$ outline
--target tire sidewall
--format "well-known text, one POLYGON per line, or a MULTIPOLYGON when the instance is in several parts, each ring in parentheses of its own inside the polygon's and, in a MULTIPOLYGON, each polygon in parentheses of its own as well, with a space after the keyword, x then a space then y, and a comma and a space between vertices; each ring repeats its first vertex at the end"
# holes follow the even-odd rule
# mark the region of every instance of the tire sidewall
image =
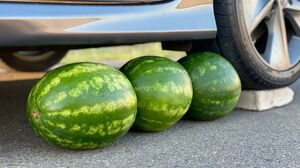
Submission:
POLYGON ((14 51, 12 51, 2 52, 3 56, 1 57, 4 62, 12 68, 19 71, 44 71, 51 67, 52 66, 57 63, 65 56, 68 51, 69 50, 51 50, 48 57, 46 57, 43 59, 38 60, 34 61, 28 61, 20 59, 19 58, 14 56, 14 51))
POLYGON ((275 70, 270 67, 262 60, 260 55, 253 44, 248 34, 243 10, 243 4, 242 0, 233 0, 233 5, 234 13, 236 21, 236 25, 240 31, 236 31, 237 34, 239 39, 234 40, 241 57, 243 57, 249 63, 247 63, 251 68, 253 70, 261 77, 266 81, 270 82, 271 83, 277 83, 280 85, 287 85, 291 83, 297 79, 300 75, 300 62, 299 62, 291 68, 290 69, 281 71, 275 70))

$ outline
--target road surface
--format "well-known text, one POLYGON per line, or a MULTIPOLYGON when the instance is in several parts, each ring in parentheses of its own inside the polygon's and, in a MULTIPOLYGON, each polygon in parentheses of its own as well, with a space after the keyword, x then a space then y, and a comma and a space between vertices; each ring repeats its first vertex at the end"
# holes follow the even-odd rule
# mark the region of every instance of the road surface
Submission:
POLYGON ((296 91, 296 96, 294 101, 291 105, 261 113, 236 110, 229 116, 213 122, 200 122, 183 120, 167 131, 159 133, 148 133, 130 132, 118 142, 111 146, 103 149, 90 150, 86 151, 74 151, 65 149, 61 149, 48 144, 34 134, 26 118, 25 108, 27 95, 32 87, 36 82, 36 80, 20 80, 16 81, 0 81, 0 167, 29 167, 27 168, 41 167, 45 168, 50 167, 123 167, 160 167, 164 168, 171 167, 202 167, 206 168, 211 167, 228 167, 232 168, 259 167, 266 167, 270 168, 287 167, 296 168, 300 166, 300 80, 291 87, 296 91))

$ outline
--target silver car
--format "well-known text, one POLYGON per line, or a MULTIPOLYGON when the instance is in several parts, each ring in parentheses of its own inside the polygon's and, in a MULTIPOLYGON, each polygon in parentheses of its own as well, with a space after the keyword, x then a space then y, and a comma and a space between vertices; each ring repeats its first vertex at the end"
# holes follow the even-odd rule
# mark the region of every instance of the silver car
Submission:
POLYGON ((300 75, 300 0, 0 0, 0 41, 2 60, 15 69, 27 71, 37 71, 46 69, 60 60, 66 53, 68 49, 98 46, 106 46, 161 41, 165 49, 181 50, 191 53, 203 51, 212 51, 220 53, 232 63, 239 73, 244 88, 251 89, 267 89, 285 86, 295 81, 300 75))

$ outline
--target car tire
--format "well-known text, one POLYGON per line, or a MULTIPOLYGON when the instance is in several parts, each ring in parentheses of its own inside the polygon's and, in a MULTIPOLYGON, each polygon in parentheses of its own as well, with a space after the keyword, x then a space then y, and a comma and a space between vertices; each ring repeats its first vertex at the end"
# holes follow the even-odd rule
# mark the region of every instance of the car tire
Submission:
MULTIPOLYGON (((299 78, 300 74, 300 51, 297 47, 299 48, 300 42, 299 34, 295 30, 299 29, 299 25, 290 23, 292 22, 287 16, 290 11, 283 8, 283 4, 277 4, 283 1, 275 0, 271 1, 265 0, 256 1, 248 0, 214 0, 214 7, 216 20, 218 31, 216 39, 212 40, 201 41, 193 45, 192 53, 202 50, 218 52, 230 61, 239 73, 242 83, 244 89, 253 89, 257 90, 266 89, 271 89, 288 86, 299 78), (265 3, 270 9, 270 13, 263 18, 260 23, 255 23, 251 32, 248 28, 252 26, 252 20, 247 15, 253 10, 247 7, 256 2, 265 3), (285 11, 286 17, 283 17, 284 27, 282 23, 279 27, 286 30, 284 31, 280 30, 281 35, 286 32, 281 38, 287 40, 287 51, 288 56, 275 46, 274 37, 276 37, 276 32, 272 26, 278 28, 277 23, 277 16, 279 16, 281 9, 285 11), (272 1, 275 4, 266 4, 272 1), (279 54, 274 53, 275 51, 279 54)), ((254 21, 259 21, 256 17, 254 21)), ((258 12, 257 17, 261 15, 258 12)), ((280 42, 285 40, 277 40, 280 42)), ((265 9, 264 6, 261 10, 265 9)))
POLYGON ((10 51, 2 52, 2 56, 1 57, 3 61, 4 62, 11 67, 19 71, 44 71, 48 69, 57 63, 66 55, 67 51, 68 50, 48 50, 43 50, 23 51, 10 51))

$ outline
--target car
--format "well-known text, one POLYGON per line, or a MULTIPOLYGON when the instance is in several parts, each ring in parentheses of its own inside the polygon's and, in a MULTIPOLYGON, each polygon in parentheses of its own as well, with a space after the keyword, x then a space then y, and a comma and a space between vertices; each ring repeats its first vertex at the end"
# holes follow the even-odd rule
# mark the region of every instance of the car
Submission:
POLYGON ((287 86, 298 79, 300 75, 300 0, 0 0, 0 37, 1 57, 4 62, 17 70, 30 71, 39 71, 44 70, 55 64, 66 54, 69 49, 102 46, 124 45, 160 41, 164 49, 181 50, 190 54, 203 51, 213 51, 219 53, 229 60, 239 73, 244 89, 269 89, 287 86))

